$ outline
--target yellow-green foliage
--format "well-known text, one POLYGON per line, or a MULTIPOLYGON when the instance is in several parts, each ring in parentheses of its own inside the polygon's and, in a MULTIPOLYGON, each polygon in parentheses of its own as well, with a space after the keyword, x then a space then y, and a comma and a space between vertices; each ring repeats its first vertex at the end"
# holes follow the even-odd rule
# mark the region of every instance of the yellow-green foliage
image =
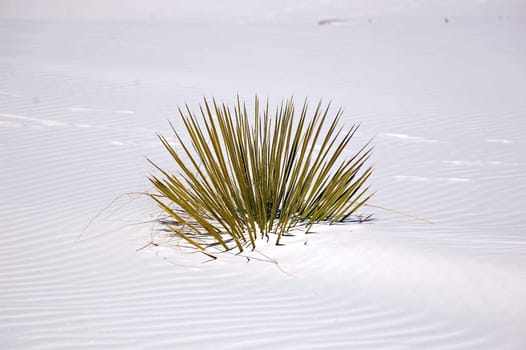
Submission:
POLYGON ((298 224, 304 224, 308 227, 317 222, 338 222, 344 220, 364 204, 370 197, 366 183, 373 169, 365 166, 372 150, 367 143, 347 159, 342 159, 344 150, 348 151, 350 141, 357 129, 356 125, 344 132, 337 126, 343 110, 330 117, 330 105, 324 106, 320 101, 312 113, 306 101, 298 112, 292 99, 282 103, 271 113, 268 102, 262 106, 256 96, 253 108, 248 111, 245 103, 240 101, 232 108, 222 103, 204 100, 197 115, 187 107, 179 112, 190 141, 186 143, 172 125, 172 129, 181 147, 177 151, 162 135, 157 136, 178 166, 179 174, 171 174, 152 163, 162 175, 149 178, 159 193, 150 195, 177 224, 168 226, 175 233, 203 252, 211 244, 219 244, 226 250, 236 247, 240 252, 247 246, 255 248, 258 236, 267 238, 274 233, 276 245, 280 243, 283 234, 298 224))

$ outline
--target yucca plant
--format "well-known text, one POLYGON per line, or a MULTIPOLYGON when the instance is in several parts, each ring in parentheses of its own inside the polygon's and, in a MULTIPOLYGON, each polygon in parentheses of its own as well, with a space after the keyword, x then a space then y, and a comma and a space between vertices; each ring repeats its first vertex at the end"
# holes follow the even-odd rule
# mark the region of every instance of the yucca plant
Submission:
POLYGON ((178 111, 190 142, 186 141, 171 123, 172 129, 180 146, 176 148, 162 135, 157 136, 177 165, 178 173, 173 174, 152 163, 162 176, 151 175, 149 179, 158 192, 150 195, 171 219, 169 230, 203 252, 212 245, 220 245, 225 251, 236 247, 241 252, 247 247, 255 248, 258 238, 275 236, 275 243, 279 244, 284 234, 297 225, 304 224, 308 230, 314 223, 325 222, 332 223, 344 221, 372 197, 366 184, 373 170, 365 165, 373 149, 367 143, 345 160, 343 156, 358 128, 356 124, 345 132, 338 125, 343 110, 330 117, 330 104, 324 106, 320 101, 312 112, 306 100, 298 112, 292 99, 283 102, 271 113, 268 101, 262 106, 257 96, 250 111, 238 97, 236 105, 232 108, 223 103, 204 99, 197 115, 188 106, 178 111))

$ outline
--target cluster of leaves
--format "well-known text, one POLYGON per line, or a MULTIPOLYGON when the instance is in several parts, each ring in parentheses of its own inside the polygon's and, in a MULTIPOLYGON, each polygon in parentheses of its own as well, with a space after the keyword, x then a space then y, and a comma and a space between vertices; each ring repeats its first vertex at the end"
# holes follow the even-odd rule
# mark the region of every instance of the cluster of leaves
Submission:
POLYGON ((176 224, 168 225, 171 231, 203 252, 211 245, 221 245, 226 251, 236 247, 240 251, 247 247, 255 248, 258 235, 267 238, 273 233, 277 245, 285 233, 299 224, 309 227, 316 222, 342 222, 368 201, 372 195, 366 183, 373 170, 365 165, 372 151, 368 143, 346 160, 342 157, 359 126, 355 125, 345 132, 338 125, 342 110, 329 118, 330 105, 317 104, 313 113, 306 102, 298 112, 292 99, 282 102, 271 115, 268 102, 262 106, 257 96, 250 111, 238 97, 236 105, 232 108, 224 104, 204 99, 198 114, 193 113, 188 106, 179 112, 190 141, 186 141, 171 124, 172 128, 179 145, 177 151, 163 135, 158 137, 177 165, 179 173, 173 174, 152 163, 162 175, 149 177, 158 192, 150 195, 176 224))

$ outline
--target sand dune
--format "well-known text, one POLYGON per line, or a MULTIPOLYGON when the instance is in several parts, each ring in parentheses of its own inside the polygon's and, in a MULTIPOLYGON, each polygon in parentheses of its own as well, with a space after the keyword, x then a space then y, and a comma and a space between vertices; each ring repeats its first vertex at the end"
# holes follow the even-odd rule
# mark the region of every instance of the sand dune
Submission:
MULTIPOLYGON (((456 349, 522 349, 526 347, 526 222, 523 216, 526 194, 524 140, 526 113, 525 19, 510 1, 481 16, 467 12, 475 3, 463 2, 457 10, 462 16, 444 23, 442 14, 403 3, 368 22, 364 16, 353 17, 344 3, 302 7, 298 1, 274 13, 262 11, 250 16, 240 10, 222 23, 172 22, 1 21, 0 31, 0 349, 456 349), (150 190, 146 177, 151 170, 144 156, 171 167, 154 133, 168 133, 168 120, 177 121, 177 106, 187 102, 194 107, 204 95, 232 102, 237 93, 250 100, 255 92, 276 102, 294 93, 298 100, 323 98, 345 108, 345 124, 362 123, 355 145, 375 136, 373 186, 378 192, 372 203, 431 220, 434 225, 371 207, 364 211, 376 213, 373 223, 317 226, 311 235, 298 231, 278 248, 262 241, 257 251, 239 255, 220 253, 216 262, 159 237, 158 208, 145 196, 126 193, 150 190), (343 17, 339 26, 318 26, 318 20, 343 17), (410 13, 411 20, 402 23, 398 14, 410 13), (144 248, 154 234, 159 244, 144 248)), ((364 15, 378 14, 378 9, 365 8, 364 15)))

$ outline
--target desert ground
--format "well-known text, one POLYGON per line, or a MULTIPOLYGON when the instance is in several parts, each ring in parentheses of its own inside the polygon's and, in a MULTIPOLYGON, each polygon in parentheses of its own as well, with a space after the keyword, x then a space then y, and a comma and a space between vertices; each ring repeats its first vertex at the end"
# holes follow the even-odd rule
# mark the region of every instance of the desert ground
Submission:
POLYGON ((211 1, 133 2, 121 7, 114 1, 69 6, 61 2, 0 1, 0 145, 0 349, 526 349, 526 138, 526 5, 524 1, 291 1, 246 2, 229 0, 221 3, 211 1), (170 169, 173 165, 155 134, 171 135, 169 121, 181 128, 177 107, 186 104, 195 109, 205 95, 232 104, 238 94, 249 101, 257 94, 275 104, 293 95, 298 101, 322 99, 345 109, 343 125, 362 124, 352 146, 374 139, 372 190, 377 192, 370 203, 433 222, 431 223, 373 207, 363 207, 363 214, 374 214, 373 222, 315 226, 310 234, 297 230, 278 247, 261 241, 259 250, 242 254, 220 253, 215 261, 164 236, 158 221, 160 210, 144 193, 153 189, 147 178, 154 170, 147 157, 170 169))

